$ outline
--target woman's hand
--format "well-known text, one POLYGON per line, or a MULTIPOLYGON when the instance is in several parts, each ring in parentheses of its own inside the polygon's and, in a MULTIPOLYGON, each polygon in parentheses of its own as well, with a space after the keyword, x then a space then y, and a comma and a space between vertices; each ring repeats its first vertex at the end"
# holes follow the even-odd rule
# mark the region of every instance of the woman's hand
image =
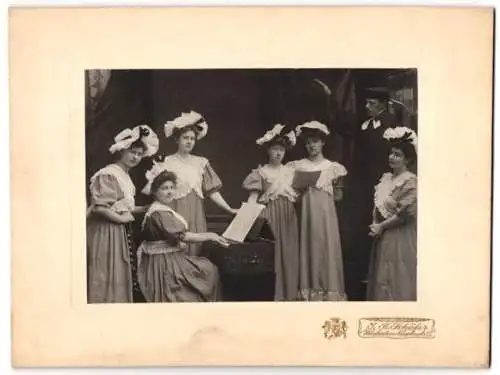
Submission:
POLYGON ((334 200, 337 201, 341 201, 343 198, 343 189, 341 188, 336 187, 335 189, 334 187, 334 200))
POLYGON ((146 213, 149 207, 149 205, 145 205, 147 206, 135 206, 133 212, 135 214, 139 214, 146 213))
POLYGON ((248 203, 253 204, 258 202, 258 200, 260 193, 257 191, 251 191, 249 195, 249 197, 247 201, 248 203))
POLYGON ((369 235, 373 237, 378 237, 382 234, 383 230, 383 226, 381 224, 377 223, 374 223, 370 225, 370 231, 369 235))
POLYGON ((232 214, 235 215, 238 213, 239 209, 230 208, 228 211, 232 214))
POLYGON ((214 242, 224 247, 229 247, 230 243, 224 238, 215 233, 208 233, 208 236, 209 240, 214 242))
POLYGON ((221 192, 216 192, 210 195, 210 199, 225 211, 232 214, 235 214, 239 211, 236 209, 234 209, 229 206, 220 193, 221 192))
POLYGON ((113 223, 120 224, 125 224, 131 222, 135 220, 133 216, 129 211, 117 212, 107 207, 99 206, 95 206, 92 212, 94 212, 99 215, 100 215, 107 220, 113 223))
POLYGON ((127 211, 127 212, 122 213, 120 216, 122 223, 125 224, 131 222, 133 222, 135 220, 134 217, 131 213, 127 211))

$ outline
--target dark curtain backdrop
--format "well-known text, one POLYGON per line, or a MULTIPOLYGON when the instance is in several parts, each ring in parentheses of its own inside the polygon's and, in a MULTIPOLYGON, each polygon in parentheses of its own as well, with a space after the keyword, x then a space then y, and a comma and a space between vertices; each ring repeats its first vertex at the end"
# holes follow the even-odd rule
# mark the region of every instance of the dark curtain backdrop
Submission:
MULTIPOLYGON (((258 165, 267 162, 267 156, 254 142, 277 122, 294 127, 303 122, 315 119, 332 126, 332 110, 337 100, 335 91, 330 97, 321 85, 315 82, 315 78, 319 79, 333 90, 337 88, 348 70, 309 70, 305 71, 281 70, 227 70, 153 71, 152 76, 153 108, 152 127, 161 134, 163 125, 168 119, 172 119, 183 111, 195 110, 203 114, 209 126, 208 135, 196 145, 194 153, 207 157, 222 180, 224 185, 222 193, 230 205, 237 206, 247 198, 247 194, 241 187, 242 182, 247 174, 258 165)), ((341 156, 340 141, 332 136, 326 148, 326 156, 338 160, 341 156)), ((176 152, 176 146, 173 140, 162 139, 160 153, 164 155, 176 152)), ((287 161, 305 156, 302 144, 298 144, 286 157, 287 161)), ((222 213, 212 202, 207 201, 207 214, 222 213)))
MULTIPOLYGON (((86 106, 86 159, 87 187, 92 174, 112 161, 111 156, 108 151, 115 137, 121 130, 141 124, 150 124, 152 117, 152 100, 150 84, 151 71, 141 70, 114 70, 105 89, 95 104, 91 104, 87 89, 86 106)), ((145 163, 141 162, 141 166, 136 171, 132 171, 132 177, 139 177, 139 169, 143 169, 145 163)))
MULTIPOLYGON (((294 127, 306 121, 317 120, 326 123, 333 132, 326 142, 325 157, 341 162, 350 170, 353 152, 364 152, 355 148, 351 136, 366 118, 364 93, 367 87, 385 86, 390 88, 392 97, 399 99, 409 110, 402 110, 401 106, 391 106, 390 110, 396 115, 400 124, 417 129, 417 70, 361 69, 341 69, 290 70, 113 70, 105 89, 97 96, 97 100, 90 100, 90 90, 86 87, 86 159, 87 187, 92 174, 112 161, 108 149, 119 131, 142 124, 149 124, 160 137, 160 148, 157 158, 176 152, 174 140, 165 140, 163 125, 184 111, 194 110, 204 115, 209 126, 208 135, 196 145, 194 153, 208 158, 224 184, 222 194, 231 206, 236 207, 248 197, 242 187, 242 181, 253 168, 267 162, 267 156, 254 142, 277 122, 294 127)), ((354 209, 341 200, 337 205, 344 254, 346 286, 352 300, 364 300, 364 294, 358 284, 364 277, 357 258, 350 255, 351 249, 345 243, 352 235, 351 230, 344 224, 352 222, 350 216, 354 209)), ((140 205, 150 203, 150 198, 139 194, 146 182, 144 175, 152 162, 147 158, 130 172, 137 189, 136 203, 140 205)), ((213 216, 223 212, 207 198, 206 207, 209 225, 217 221, 213 216)), ((305 157, 304 146, 300 143, 286 157, 286 161, 305 157)), ((136 224, 136 242, 140 241, 140 217, 136 224)))
MULTIPOLYGON (((359 126, 366 116, 364 109, 364 89, 373 86, 395 85, 394 91, 407 86, 416 88, 416 70, 385 70, 313 69, 301 70, 287 69, 225 70, 113 70, 108 84, 96 104, 86 103, 86 145, 87 185, 91 175, 111 161, 108 149, 118 131, 141 124, 149 124, 160 136, 160 148, 158 156, 163 156, 177 151, 173 140, 165 140, 163 133, 163 124, 185 111, 194 110, 204 115, 209 126, 208 135, 196 145, 194 153, 208 158, 224 183, 223 194, 230 205, 237 206, 248 197, 241 187, 242 181, 252 168, 267 161, 267 155, 255 145, 255 140, 277 122, 294 127, 306 121, 317 120, 326 123, 332 131, 325 149, 325 157, 342 162, 349 170, 353 142, 336 134, 335 129, 341 122, 350 126, 359 126)), ((145 183, 144 172, 151 166, 151 161, 146 159, 130 173, 140 192, 145 183)), ((306 156, 301 142, 286 156, 286 161, 306 156)), ((207 201, 207 214, 217 214, 222 213, 212 202, 207 201)), ((138 194, 137 204, 148 203, 148 198, 138 194)))

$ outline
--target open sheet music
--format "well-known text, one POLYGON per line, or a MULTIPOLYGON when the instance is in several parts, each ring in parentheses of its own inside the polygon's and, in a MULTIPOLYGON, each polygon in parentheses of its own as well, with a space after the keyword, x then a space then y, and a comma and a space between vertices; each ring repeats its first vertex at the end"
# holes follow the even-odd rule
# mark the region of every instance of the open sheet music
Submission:
POLYGON ((225 231, 222 235, 225 238, 231 241, 239 243, 243 243, 245 238, 246 237, 255 221, 265 207, 264 205, 256 203, 250 203, 244 202, 236 215, 225 231))
POLYGON ((321 174, 321 171, 296 171, 294 177, 292 184, 292 188, 299 190, 304 190, 310 187, 316 186, 316 184, 321 174))

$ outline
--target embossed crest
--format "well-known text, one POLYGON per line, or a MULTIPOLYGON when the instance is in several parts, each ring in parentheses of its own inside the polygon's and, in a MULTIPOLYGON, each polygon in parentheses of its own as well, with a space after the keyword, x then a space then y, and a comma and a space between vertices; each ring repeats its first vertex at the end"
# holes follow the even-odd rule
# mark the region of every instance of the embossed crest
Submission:
POLYGON ((347 329, 348 329, 347 325, 345 321, 339 318, 331 318, 328 320, 326 320, 322 326, 323 330, 324 330, 323 335, 326 339, 330 340, 332 339, 341 337, 346 338, 347 334, 347 329))

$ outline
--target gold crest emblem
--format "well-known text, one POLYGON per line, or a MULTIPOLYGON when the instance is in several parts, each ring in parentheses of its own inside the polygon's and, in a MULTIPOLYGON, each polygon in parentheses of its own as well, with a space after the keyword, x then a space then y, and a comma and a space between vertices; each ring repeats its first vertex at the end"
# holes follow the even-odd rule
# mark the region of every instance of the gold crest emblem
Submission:
POLYGON ((341 337, 346 338, 347 334, 347 325, 345 321, 341 319, 337 318, 331 318, 325 321, 322 327, 324 331, 323 334, 326 339, 330 340, 334 338, 338 338, 341 337))

